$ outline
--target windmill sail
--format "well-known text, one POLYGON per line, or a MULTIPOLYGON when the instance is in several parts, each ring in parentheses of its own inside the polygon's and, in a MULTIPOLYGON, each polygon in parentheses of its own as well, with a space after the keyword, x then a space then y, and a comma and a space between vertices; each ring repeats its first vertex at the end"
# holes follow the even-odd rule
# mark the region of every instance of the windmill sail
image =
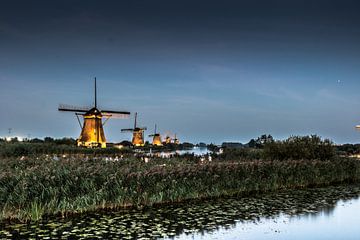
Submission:
POLYGON ((100 111, 102 112, 103 116, 110 116, 114 118, 120 118, 124 119, 129 118, 130 112, 126 111, 121 111, 105 110, 100 111))
POLYGON ((87 112, 92 108, 90 107, 81 107, 69 105, 64 104, 60 104, 58 108, 59 111, 77 112, 87 112))

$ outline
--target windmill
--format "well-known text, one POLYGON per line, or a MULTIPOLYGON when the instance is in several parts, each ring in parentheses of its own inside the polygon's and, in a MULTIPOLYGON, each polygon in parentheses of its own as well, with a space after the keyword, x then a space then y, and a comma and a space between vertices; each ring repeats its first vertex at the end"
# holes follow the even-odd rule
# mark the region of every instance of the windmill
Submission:
POLYGON ((145 127, 138 127, 137 124, 137 111, 135 114, 134 128, 125 129, 121 129, 121 132, 131 132, 133 133, 132 144, 135 146, 144 146, 144 131, 148 129, 145 127))
POLYGON ((163 146, 164 145, 170 144, 172 140, 171 135, 171 133, 167 131, 165 134, 165 138, 163 142, 163 146))
POLYGON ((65 105, 60 105, 58 109, 59 111, 74 112, 76 116, 80 126, 82 130, 80 135, 77 141, 77 145, 79 146, 91 148, 96 147, 106 148, 106 140, 104 132, 103 127, 108 120, 112 117, 119 118, 127 118, 131 113, 127 111, 99 110, 97 106, 97 92, 96 77, 94 80, 95 84, 94 89, 95 89, 94 100, 94 107, 76 107, 65 105), (83 123, 82 125, 79 116, 83 116, 83 123), (106 118, 104 122, 102 122, 102 118, 106 118))
POLYGON ((154 134, 149 135, 149 137, 153 137, 152 145, 157 146, 162 146, 161 136, 160 133, 157 133, 157 126, 155 123, 155 127, 154 134))
POLYGON ((173 142, 173 143, 178 145, 179 143, 180 145, 180 142, 176 135, 176 134, 175 132, 175 136, 173 142))
POLYGON ((165 136, 164 142, 163 143, 164 145, 169 144, 176 144, 176 145, 180 144, 180 142, 178 138, 177 137, 176 133, 174 134, 173 134, 169 132, 167 132, 165 136))

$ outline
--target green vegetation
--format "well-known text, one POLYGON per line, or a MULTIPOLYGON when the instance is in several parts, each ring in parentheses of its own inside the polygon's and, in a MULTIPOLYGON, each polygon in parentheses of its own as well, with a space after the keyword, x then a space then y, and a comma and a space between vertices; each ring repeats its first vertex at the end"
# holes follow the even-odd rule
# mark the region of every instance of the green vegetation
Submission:
POLYGON ((339 155, 343 155, 345 156, 357 154, 360 154, 360 144, 344 144, 342 145, 336 146, 336 149, 339 155))
MULTIPOLYGON (((0 225, 0 239, 80 239, 143 239, 174 238, 183 233, 189 233, 209 231, 215 231, 219 228, 227 228, 230 223, 233 227, 240 221, 244 223, 258 223, 260 218, 274 218, 281 214, 308 219, 309 214, 315 214, 321 212, 325 213, 333 210, 339 201, 357 198, 360 194, 360 184, 350 184, 348 185, 334 186, 319 188, 288 190, 244 197, 224 197, 220 199, 204 199, 184 202, 183 204, 167 204, 160 207, 141 209, 123 209, 119 211, 97 211, 94 215, 93 213, 75 216, 70 218, 62 219, 58 217, 52 217, 41 222, 9 224, 0 225)), ((352 207, 356 211, 356 206, 352 207)))
MULTIPOLYGON (((360 182, 360 160, 341 158, 335 155, 334 147, 329 140, 323 140, 315 135, 309 137, 292 137, 284 141, 268 141, 260 148, 225 149, 224 153, 218 156, 214 153, 212 161, 189 155, 168 159, 152 158, 146 163, 140 160, 141 156, 128 155, 120 161, 110 161, 97 155, 101 154, 112 154, 113 149, 106 150, 91 150, 59 145, 66 152, 66 147, 80 151, 95 151, 93 155, 82 155, 75 151, 73 155, 68 154, 64 157, 54 159, 50 156, 43 155, 55 144, 48 145, 42 143, 47 150, 39 150, 40 145, 35 147, 36 151, 25 150, 27 154, 1 149, 0 168, 0 219, 37 220, 47 215, 56 214, 64 215, 103 208, 140 207, 161 203, 182 201, 188 199, 192 199, 216 197, 227 195, 246 195, 256 192, 264 192, 292 188, 304 188, 310 186, 319 186, 345 182, 360 182), (11 155, 20 157, 3 157, 11 155)), ((26 145, 7 144, 1 146, 7 148, 32 147, 26 145)))
POLYGON ((97 149, 80 148, 73 145, 58 144, 52 143, 41 142, 37 143, 23 142, 16 142, 12 143, 4 142, 0 142, 0 157, 9 157, 30 156, 34 156, 38 157, 39 155, 48 154, 76 154, 99 155, 103 155, 127 153, 131 153, 133 151, 129 148, 119 149, 115 148, 97 149))
POLYGON ((313 135, 311 136, 294 136, 287 139, 283 141, 271 141, 264 144, 264 157, 269 159, 276 160, 299 159, 308 159, 325 160, 329 160, 335 157, 335 150, 332 142, 328 139, 322 140, 319 136, 313 135))
MULTIPOLYGON (((315 135, 307 136, 294 136, 282 141, 274 141, 271 136, 263 135, 255 141, 254 147, 232 148, 225 148, 224 153, 218 158, 225 160, 231 160, 239 158, 246 160, 262 159, 271 160, 278 160, 282 161, 287 160, 330 160, 336 157, 336 149, 333 144, 329 139, 321 139, 321 137, 315 135)), ((251 140, 249 144, 253 141, 251 140)))
POLYGON ((28 159, 22 160, 8 159, 1 161, 0 190, 0 200, 1 218, 15 218, 24 220, 29 219, 36 220, 47 214, 77 212, 105 208, 150 205, 157 203, 182 201, 186 199, 210 197, 238 194, 247 194, 254 192, 273 191, 279 189, 333 184, 346 181, 355 182, 360 180, 360 161, 355 160, 341 159, 334 161, 262 161, 245 162, 237 161, 220 162, 216 161, 204 164, 193 164, 175 163, 176 159, 172 159, 164 166, 163 160, 155 160, 147 165, 134 159, 116 162, 109 162, 98 160, 74 160, 62 159, 57 161, 41 159, 28 159))

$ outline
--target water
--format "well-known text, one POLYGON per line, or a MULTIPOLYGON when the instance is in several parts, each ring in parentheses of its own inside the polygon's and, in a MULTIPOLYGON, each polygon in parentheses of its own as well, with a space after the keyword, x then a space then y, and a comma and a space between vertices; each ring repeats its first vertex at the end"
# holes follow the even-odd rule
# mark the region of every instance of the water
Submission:
POLYGON ((271 239, 286 240, 290 239, 294 240, 299 239, 335 240, 344 239, 350 240, 352 239, 356 240, 360 239, 360 230, 359 226, 360 220, 360 199, 355 199, 351 201, 339 201, 334 208, 329 212, 325 210, 315 213, 296 216, 282 214, 275 218, 266 219, 266 218, 256 222, 238 223, 231 227, 220 227, 217 231, 203 234, 198 233, 190 235, 182 234, 174 239, 246 239, 250 240, 257 239, 271 239))
POLYGON ((313 189, 285 191, 277 193, 265 194, 249 197, 193 201, 185 203, 148 208, 140 210, 131 210, 98 212, 65 219, 57 218, 47 219, 35 224, 0 224, 0 239, 13 238, 25 239, 30 238, 48 239, 61 238, 75 238, 84 239, 88 238, 121 239, 152 239, 156 238, 171 239, 360 239, 360 233, 359 223, 360 219, 360 185, 352 185, 313 189))
POLYGON ((196 156, 203 156, 212 152, 206 148, 195 147, 191 149, 180 150, 172 151, 165 151, 153 153, 151 154, 158 156, 158 157, 167 158, 177 155, 192 154, 193 154, 196 156))
POLYGON ((205 148, 194 147, 194 148, 186 150, 177 150, 176 153, 180 155, 187 154, 193 154, 197 156, 202 156, 210 153, 212 152, 205 147, 205 148))

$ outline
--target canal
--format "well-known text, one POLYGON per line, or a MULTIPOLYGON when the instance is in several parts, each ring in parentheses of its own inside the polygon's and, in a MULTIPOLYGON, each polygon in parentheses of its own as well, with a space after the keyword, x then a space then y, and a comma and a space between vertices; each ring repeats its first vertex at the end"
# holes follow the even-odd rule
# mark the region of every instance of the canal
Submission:
POLYGON ((95 212, 67 218, 49 218, 36 223, 23 224, 15 223, 0 223, 0 239, 55 239, 59 238, 70 239, 158 239, 359 239, 360 233, 359 223, 360 219, 360 185, 343 185, 323 188, 316 188, 304 190, 288 190, 275 193, 259 194, 251 196, 233 197, 214 199, 190 201, 184 203, 156 206, 150 208, 95 212))

